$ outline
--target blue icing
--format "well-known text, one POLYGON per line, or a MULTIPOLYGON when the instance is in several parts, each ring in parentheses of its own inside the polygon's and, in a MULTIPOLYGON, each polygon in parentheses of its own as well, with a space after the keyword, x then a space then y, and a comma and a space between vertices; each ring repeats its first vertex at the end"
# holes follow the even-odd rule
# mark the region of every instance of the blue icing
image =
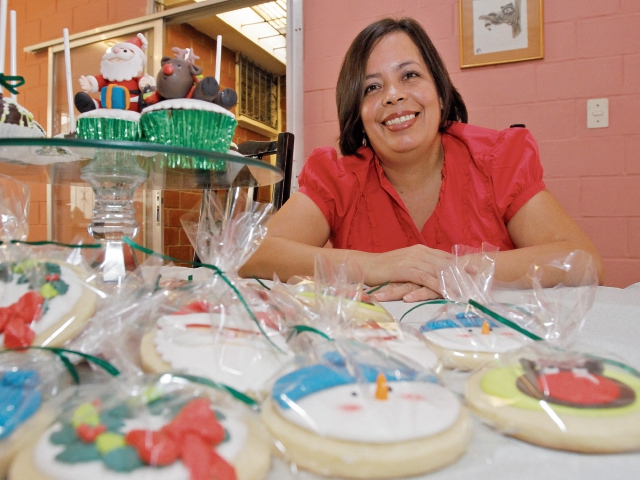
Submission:
MULTIPOLYGON (((291 404, 307 396, 320 391, 338 386, 357 383, 358 378, 362 378, 368 382, 375 382, 379 373, 383 373, 389 381, 411 381, 417 378, 418 372, 408 368, 400 369, 396 366, 392 367, 377 366, 360 364, 358 367, 362 377, 355 377, 349 370, 343 357, 337 352, 326 353, 323 358, 329 362, 331 366, 320 364, 313 365, 299 369, 278 379, 275 383, 272 392, 272 396, 283 409, 289 409, 291 404)), ((429 377, 429 381, 435 380, 429 377)))
POLYGON ((441 329, 454 328, 463 328, 482 327, 483 322, 486 321, 492 329, 502 327, 501 324, 489 318, 483 318, 472 312, 465 313, 463 312, 458 312, 455 316, 455 320, 453 319, 432 320, 424 324, 419 328, 422 333, 441 329))
POLYGON ((36 371, 26 370, 24 371, 13 371, 5 373, 0 381, 0 439, 8 437, 15 429, 19 425, 25 421, 37 411, 42 402, 42 397, 41 393, 34 389, 39 383, 39 377, 36 371))

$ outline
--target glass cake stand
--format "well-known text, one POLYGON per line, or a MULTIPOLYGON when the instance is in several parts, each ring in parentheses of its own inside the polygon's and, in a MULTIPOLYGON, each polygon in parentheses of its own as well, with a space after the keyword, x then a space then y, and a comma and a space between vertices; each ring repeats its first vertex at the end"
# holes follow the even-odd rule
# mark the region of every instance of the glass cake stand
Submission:
POLYGON ((238 155, 150 143, 121 141, 83 140, 72 138, 36 139, 26 138, 0 139, 0 173, 21 178, 45 178, 46 183, 53 185, 91 186, 94 192, 93 215, 88 229, 93 238, 104 245, 104 251, 98 263, 104 282, 118 282, 136 265, 125 259, 136 258, 126 250, 131 248, 122 241, 124 236, 134 238, 139 230, 132 201, 137 188, 160 190, 185 190, 194 189, 207 191, 226 190, 238 187, 257 187, 275 184, 283 179, 283 171, 268 163, 238 155))

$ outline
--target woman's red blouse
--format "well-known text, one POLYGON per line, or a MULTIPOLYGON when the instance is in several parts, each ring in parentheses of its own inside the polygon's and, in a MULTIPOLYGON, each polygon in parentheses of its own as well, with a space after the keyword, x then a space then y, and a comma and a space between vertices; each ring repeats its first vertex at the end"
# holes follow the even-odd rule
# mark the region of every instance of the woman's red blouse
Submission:
POLYGON ((531 198, 545 188, 537 144, 528 129, 514 128, 498 131, 454 122, 442 135, 444 158, 439 201, 421 231, 417 228, 399 195, 387 178, 377 158, 369 147, 358 150, 365 158, 350 156, 338 158, 336 151, 330 147, 318 148, 312 152, 299 176, 299 191, 305 194, 321 209, 331 229, 331 242, 333 247, 379 253, 419 244, 451 252, 453 246, 459 244, 478 247, 485 241, 506 251, 514 248, 506 226, 515 213, 531 198))

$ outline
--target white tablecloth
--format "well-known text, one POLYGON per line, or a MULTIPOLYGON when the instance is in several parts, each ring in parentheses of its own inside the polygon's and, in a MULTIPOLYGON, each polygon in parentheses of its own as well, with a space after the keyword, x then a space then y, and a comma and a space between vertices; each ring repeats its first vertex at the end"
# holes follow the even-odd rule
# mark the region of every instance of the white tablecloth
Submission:
MULTIPOLYGON (((589 455, 564 452, 539 447, 501 435, 475 420, 473 437, 467 452, 458 462, 441 470, 417 478, 427 480, 561 480, 575 479, 586 480, 623 480, 640 478, 640 453, 608 455, 589 455)), ((595 354, 611 354, 640 370, 640 286, 633 286, 626 289, 599 287, 594 305, 587 314, 586 322, 576 345, 582 349, 587 348, 595 354)), ((293 475, 287 466, 276 460, 267 480, 315 480, 321 478, 304 472, 293 475)), ((403 321, 425 321, 440 307, 436 305, 417 309, 408 314, 403 321)), ((414 305, 401 302, 389 302, 384 305, 397 319, 414 305)))

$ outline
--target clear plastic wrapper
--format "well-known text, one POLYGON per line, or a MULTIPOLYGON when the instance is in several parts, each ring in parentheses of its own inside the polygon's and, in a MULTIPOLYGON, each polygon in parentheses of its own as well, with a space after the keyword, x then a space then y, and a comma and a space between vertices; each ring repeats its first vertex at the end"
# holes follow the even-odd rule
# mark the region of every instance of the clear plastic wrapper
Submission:
POLYGON ((272 442, 253 411, 223 389, 216 389, 182 377, 167 374, 160 376, 137 376, 120 379, 102 385, 75 389, 65 402, 57 405, 55 420, 46 422, 44 432, 18 454, 11 466, 9 478, 15 480, 40 478, 67 480, 95 478, 100 480, 135 478, 162 480, 202 480, 214 478, 222 480, 261 480, 269 470, 272 442))
MULTIPOLYGON (((287 315, 287 320, 292 319, 296 323, 289 328, 299 331, 301 326, 309 327, 332 339, 345 338, 359 341, 384 352, 388 355, 394 355, 418 369, 432 369, 439 368, 438 358, 426 347, 419 332, 410 326, 404 326, 394 320, 392 316, 381 306, 374 305, 382 311, 373 316, 359 314, 363 309, 362 299, 368 297, 362 290, 363 275, 358 265, 348 259, 338 265, 333 265, 323 254, 317 254, 315 261, 315 276, 292 286, 282 284, 276 280, 272 289, 280 305, 279 309, 283 312, 295 311, 296 315, 287 315), (313 287, 313 297, 307 297, 301 294, 309 291, 313 287)), ((305 346, 299 341, 290 343, 293 349, 297 351, 304 350, 305 346)))
POLYGON ((534 340, 542 339, 555 345, 564 346, 570 345, 581 329, 587 311, 592 305, 597 285, 597 278, 591 257, 586 252, 575 251, 564 257, 542 258, 532 264, 529 276, 533 289, 504 289, 497 291, 493 286, 495 256, 498 252, 488 244, 479 250, 458 246, 453 264, 440 275, 446 302, 428 321, 419 323, 419 329, 428 345, 442 360, 445 367, 462 370, 472 370, 496 358, 530 344, 534 340), (544 288, 541 276, 552 270, 557 281, 553 288, 544 288))
POLYGON ((8 467, 15 454, 39 432, 37 425, 44 414, 37 415, 43 403, 59 394, 66 388, 73 384, 72 378, 67 371, 62 361, 52 352, 33 350, 17 352, 0 352, 0 478, 5 478, 8 467))
POLYGON ((550 448, 585 453, 615 453, 640 451, 640 373, 623 362, 586 353, 564 350, 542 342, 537 343, 504 356, 473 373, 466 382, 465 395, 467 406, 481 419, 500 432, 531 443, 550 448))
MULTIPOLYGON (((194 221, 201 214, 194 210, 183 222, 202 263, 209 275, 188 275, 187 280, 174 278, 168 283, 162 282, 162 273, 168 271, 166 266, 159 268, 159 281, 154 285, 148 282, 144 291, 133 292, 111 311, 100 314, 100 319, 81 349, 105 356, 123 371, 152 373, 177 372, 204 377, 227 385, 246 394, 258 397, 266 391, 269 380, 292 355, 282 331, 282 315, 273 307, 268 290, 239 278, 236 271, 257 247, 267 231, 264 227, 271 206, 254 204, 249 211, 223 214, 215 201, 210 209, 204 209, 202 222, 194 221)), ((153 269, 146 269, 145 276, 150 280, 153 276, 153 269)), ((174 268, 168 275, 177 273, 174 268)))
POLYGON ((380 350, 353 340, 339 339, 334 341, 313 342, 289 364, 287 369, 273 384, 270 397, 262 404, 261 415, 263 421, 276 441, 282 458, 290 464, 292 471, 304 470, 327 476, 343 478, 399 478, 427 473, 454 462, 466 451, 471 432, 470 417, 457 396, 439 384, 433 373, 423 369, 418 370, 380 350))
POLYGON ((26 237, 28 189, 17 182, 8 182, 4 176, 0 185, 0 215, 2 222, 3 245, 0 249, 0 345, 6 347, 22 347, 31 345, 50 346, 60 346, 78 334, 95 311, 99 294, 90 281, 91 274, 84 266, 82 256, 77 249, 54 246, 33 246, 22 243, 26 237))
POLYGON ((6 242, 13 240, 26 240, 28 233, 28 216, 29 194, 29 188, 27 184, 18 181, 6 175, 0 174, 0 241, 6 242))
POLYGON ((393 316, 380 304, 372 299, 364 289, 364 277, 358 265, 347 257, 341 264, 334 264, 328 261, 323 255, 319 254, 315 262, 314 277, 307 277, 293 276, 287 283, 297 297, 319 312, 326 310, 339 313, 344 322, 366 322, 370 320, 378 323, 387 322, 394 322, 393 316))
POLYGON ((248 288, 243 289, 242 303, 220 276, 216 275, 206 282, 194 283, 173 291, 161 307, 155 309, 152 325, 141 340, 139 349, 142 369, 147 372, 157 373, 173 371, 206 377, 253 396, 262 397, 271 378, 276 375, 292 354, 286 340, 279 312, 271 306, 266 293, 261 294, 248 288))

